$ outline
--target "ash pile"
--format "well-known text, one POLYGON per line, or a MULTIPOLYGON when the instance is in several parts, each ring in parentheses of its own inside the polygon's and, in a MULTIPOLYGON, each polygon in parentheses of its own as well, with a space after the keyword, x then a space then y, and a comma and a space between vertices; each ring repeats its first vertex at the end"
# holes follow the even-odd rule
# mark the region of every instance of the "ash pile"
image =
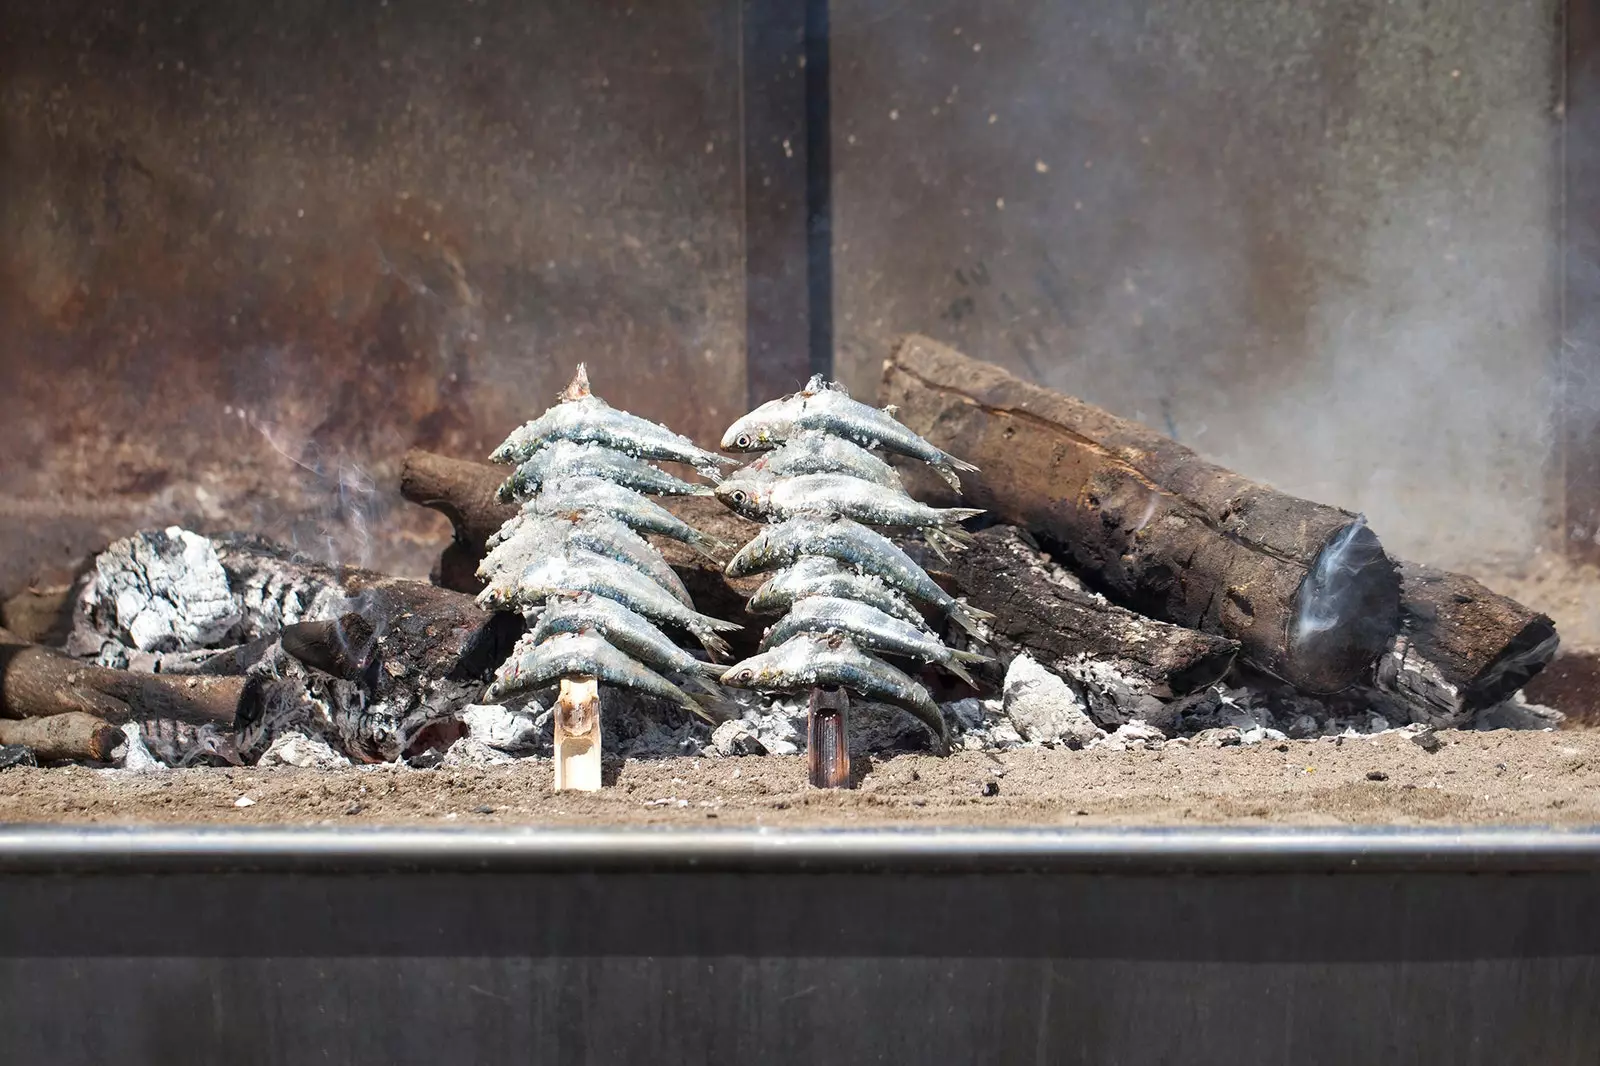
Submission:
MULTIPOLYGON (((1177 744, 1227 746, 1410 730, 1424 740, 1435 729, 1551 729, 1561 715, 1524 701, 1518 690, 1553 657, 1558 643, 1551 620, 1462 576, 1391 559, 1360 515, 1282 494, 1210 463, 1157 433, 914 336, 885 365, 884 393, 908 430, 978 467, 957 493, 948 479, 925 463, 893 461, 894 484, 963 520, 928 537, 913 530, 885 530, 954 607, 923 612, 939 661, 897 658, 897 670, 929 696, 934 714, 907 713, 906 700, 852 703, 848 744, 857 753, 951 750, 1000 751, 1025 745, 1121 749, 1177 744)), ((207 537, 179 528, 137 533, 106 548, 70 583, 37 588, 7 601, 0 645, 0 763, 74 761, 131 768, 219 764, 338 766, 354 763, 485 764, 552 753, 550 693, 522 690, 504 704, 487 704, 496 672, 533 633, 520 611, 487 611, 475 601, 533 497, 506 498, 504 468, 413 451, 405 459, 402 494, 448 515, 456 531, 429 583, 323 564, 248 535, 207 537)), ((807 707, 802 693, 723 686, 701 660, 692 699, 675 702, 608 685, 601 722, 607 757, 799 755, 806 747, 807 707)), ((764 656, 760 590, 774 575, 732 576, 712 546, 749 545, 765 530, 704 491, 662 498, 658 522, 695 532, 650 539, 696 617, 725 620, 734 660, 764 656)), ((812 562, 809 577, 841 588, 856 576, 812 562)))

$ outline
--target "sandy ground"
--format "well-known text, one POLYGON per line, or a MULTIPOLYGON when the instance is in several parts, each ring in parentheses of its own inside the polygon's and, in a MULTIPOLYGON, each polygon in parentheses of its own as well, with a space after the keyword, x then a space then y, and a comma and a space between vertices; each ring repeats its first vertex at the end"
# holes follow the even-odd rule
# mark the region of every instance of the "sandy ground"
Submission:
POLYGON ((798 757, 716 758, 631 761, 614 768, 614 785, 597 794, 551 793, 548 759, 477 769, 355 768, 329 772, 288 768, 183 770, 140 775, 82 768, 16 769, 0 773, 0 821, 89 823, 200 822, 223 824, 551 824, 860 826, 884 823, 1073 825, 1242 823, 1315 824, 1600 824, 1600 730, 1545 733, 1438 733, 1442 746, 1432 754, 1402 735, 1213 749, 1170 744, 1159 751, 1018 750, 995 756, 965 753, 948 758, 906 754, 874 763, 853 791, 817 791, 804 786, 804 761, 798 757))

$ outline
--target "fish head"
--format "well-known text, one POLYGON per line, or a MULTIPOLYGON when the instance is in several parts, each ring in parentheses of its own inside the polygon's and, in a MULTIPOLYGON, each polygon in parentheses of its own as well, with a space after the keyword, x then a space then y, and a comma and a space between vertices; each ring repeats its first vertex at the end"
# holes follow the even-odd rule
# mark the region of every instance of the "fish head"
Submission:
POLYGON ((743 663, 736 664, 728 670, 724 672, 720 679, 721 684, 733 687, 753 687, 757 682, 759 671, 758 667, 752 665, 749 660, 743 663))
POLYGON ((741 516, 758 521, 766 517, 770 507, 771 484, 736 476, 724 481, 715 488, 714 494, 722 504, 741 516))
POLYGON ((766 402, 733 423, 723 436, 719 446, 726 451, 752 451, 769 449, 781 443, 787 438, 792 427, 796 396, 766 402))
POLYGON ((776 565, 778 556, 771 530, 763 530, 736 553, 725 568, 725 574, 730 577, 740 577, 761 572, 776 565))

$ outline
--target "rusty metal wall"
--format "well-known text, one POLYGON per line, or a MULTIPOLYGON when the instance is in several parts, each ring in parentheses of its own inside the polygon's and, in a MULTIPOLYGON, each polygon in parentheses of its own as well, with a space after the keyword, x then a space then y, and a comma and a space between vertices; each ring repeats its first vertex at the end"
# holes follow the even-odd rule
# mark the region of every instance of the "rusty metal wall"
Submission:
POLYGON ((738 3, 673 0, 645 3, 376 0, 361 4, 119 1, 0 5, 0 588, 143 524, 178 521, 209 528, 245 526, 371 564, 422 574, 447 532, 441 522, 391 494, 398 455, 412 443, 463 455, 484 454, 512 425, 546 407, 579 359, 589 361, 597 389, 610 400, 700 438, 713 438, 744 404, 738 3))
MULTIPOLYGON (((837 324, 841 373, 856 390, 871 390, 891 337, 915 329, 1164 430, 1217 460, 1294 492, 1367 512, 1385 543, 1407 555, 1463 565, 1501 555, 1524 556, 1542 541, 1553 409, 1559 12, 1557 0, 1316 0, 1312 3, 1143 0, 1127 4, 837 0, 832 14, 837 324)), ((1600 387, 1590 380, 1567 402, 1596 406, 1600 387)))

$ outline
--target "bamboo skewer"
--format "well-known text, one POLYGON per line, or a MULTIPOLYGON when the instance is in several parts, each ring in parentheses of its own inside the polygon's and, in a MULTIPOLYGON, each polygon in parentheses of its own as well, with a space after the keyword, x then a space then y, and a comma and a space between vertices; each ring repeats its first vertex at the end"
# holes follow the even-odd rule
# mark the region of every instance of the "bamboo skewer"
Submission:
POLYGON ((579 680, 563 679, 560 683, 560 692, 554 712, 554 790, 596 791, 602 788, 600 709, 597 679, 588 678, 579 680))

